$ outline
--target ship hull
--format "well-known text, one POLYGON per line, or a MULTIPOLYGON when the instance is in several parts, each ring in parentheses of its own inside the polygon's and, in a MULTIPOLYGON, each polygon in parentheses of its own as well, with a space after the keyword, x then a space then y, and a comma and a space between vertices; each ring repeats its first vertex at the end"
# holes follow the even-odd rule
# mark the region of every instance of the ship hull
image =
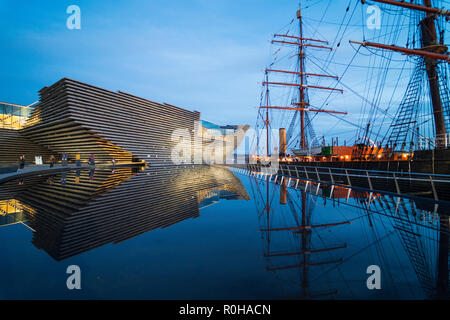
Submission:
POLYGON ((355 161, 298 161, 282 162, 283 163, 296 164, 304 166, 320 167, 339 168, 385 171, 396 172, 426 173, 433 174, 450 174, 450 149, 445 149, 441 150, 434 150, 416 151, 413 158, 410 160, 395 160, 397 161, 381 160, 355 161))
MULTIPOLYGON (((440 205, 445 201, 447 209, 450 204, 450 177, 449 173, 450 161, 450 150, 417 151, 411 160, 405 160, 389 161, 385 160, 375 161, 286 161, 278 163, 277 175, 308 181, 314 184, 323 184, 349 187, 355 189, 368 190, 374 194, 381 193, 406 196, 415 199, 431 200, 440 205)), ((261 172, 270 172, 271 165, 265 165, 261 163, 247 164, 246 168, 255 173, 261 172), (269 171, 265 171, 263 167, 267 167, 269 171)))

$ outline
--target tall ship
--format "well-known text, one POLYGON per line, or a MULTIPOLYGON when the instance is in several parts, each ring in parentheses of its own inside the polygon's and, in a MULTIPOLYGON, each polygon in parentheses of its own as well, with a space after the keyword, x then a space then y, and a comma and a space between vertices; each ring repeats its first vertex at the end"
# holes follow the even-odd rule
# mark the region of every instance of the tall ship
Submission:
POLYGON ((345 168, 436 173, 449 173, 450 163, 450 137, 449 58, 445 35, 450 11, 444 8, 445 1, 418 0, 406 1, 377 0, 367 1, 363 0, 348 3, 340 24, 334 26, 338 33, 332 42, 321 35, 318 29, 324 18, 319 21, 305 18, 301 1, 295 17, 287 27, 272 36, 273 54, 272 59, 265 69, 256 124, 259 133, 253 145, 257 159, 266 158, 278 152, 280 162, 296 162, 308 165, 345 168), (368 36, 367 25, 360 24, 362 40, 346 34, 346 30, 354 23, 352 18, 368 9, 383 17, 383 25, 373 26, 374 31, 368 36), (352 137, 316 135, 317 122, 321 131, 326 131, 342 124, 350 128, 352 137), (330 66, 336 61, 336 53, 339 49, 354 53, 346 56, 351 58, 337 75, 330 66), (347 83, 350 69, 363 83, 363 90, 347 83), (350 114, 347 108, 333 106, 333 101, 340 101, 340 105, 354 105, 355 114, 350 114), (274 137, 273 130, 278 131, 279 142, 273 144, 274 137), (318 118, 330 117, 318 122, 318 118), (278 151, 273 147, 278 143, 278 151), (358 64, 364 58, 365 63, 358 64))

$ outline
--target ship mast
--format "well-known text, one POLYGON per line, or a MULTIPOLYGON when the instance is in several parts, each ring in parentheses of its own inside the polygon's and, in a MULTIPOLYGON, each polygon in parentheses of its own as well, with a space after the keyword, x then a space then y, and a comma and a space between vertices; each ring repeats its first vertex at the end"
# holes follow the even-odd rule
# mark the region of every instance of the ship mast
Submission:
MULTIPOLYGON (((300 207, 291 197, 288 190, 289 184, 286 180, 279 181, 280 201, 280 210, 284 205, 289 205, 289 210, 293 215, 295 222, 294 226, 279 227, 275 228, 271 227, 269 223, 269 215, 274 213, 270 206, 269 186, 270 178, 267 178, 267 202, 262 212, 267 214, 267 228, 261 228, 259 231, 267 234, 267 251, 264 255, 264 257, 272 259, 287 257, 298 257, 295 264, 290 264, 273 267, 267 267, 266 270, 275 272, 278 271, 296 269, 301 270, 302 276, 301 286, 303 290, 303 294, 298 298, 314 298, 338 294, 337 290, 315 294, 310 294, 309 270, 314 267, 332 264, 343 263, 343 258, 312 262, 310 259, 311 255, 347 248, 347 244, 338 245, 316 249, 311 249, 311 241, 312 229, 322 229, 351 223, 351 221, 345 221, 333 223, 311 225, 310 217, 311 213, 311 208, 307 208, 307 190, 300 190, 301 194, 301 219, 298 218, 298 214, 296 208, 300 207), (271 238, 270 236, 272 232, 288 232, 300 236, 302 240, 298 242, 301 246, 299 250, 295 250, 271 252, 271 238)), ((260 191, 257 184, 258 193, 260 191)), ((271 190, 275 191, 275 187, 271 190)))
MULTIPOLYGON (((300 45, 298 48, 298 56, 300 75, 299 74, 300 79, 299 96, 298 102, 299 101, 301 107, 304 108, 306 107, 304 82, 304 59, 305 59, 303 47, 304 42, 303 37, 303 30, 301 12, 301 7, 297 12, 297 18, 299 22, 299 32, 300 40, 299 38, 300 45)), ((300 110, 300 122, 301 130, 300 149, 306 149, 305 129, 304 120, 305 114, 305 110, 300 110)))
MULTIPOLYGON (((262 120, 266 123, 267 137, 266 136, 268 142, 269 137, 268 129, 269 117, 269 109, 288 110, 292 110, 299 111, 300 115, 300 149, 307 149, 306 132, 306 126, 310 124, 305 124, 305 112, 320 112, 340 114, 347 114, 346 112, 332 111, 324 110, 320 108, 309 108, 310 104, 308 100, 307 89, 313 89, 333 91, 343 93, 342 89, 307 84, 307 77, 319 77, 332 78, 338 80, 339 78, 335 76, 311 73, 306 73, 305 66, 305 48, 309 47, 319 49, 332 50, 332 48, 321 44, 328 44, 328 42, 322 40, 307 38, 304 37, 303 27, 302 23, 301 4, 297 13, 297 17, 299 25, 299 36, 295 36, 284 34, 274 34, 274 38, 282 38, 282 40, 272 40, 272 44, 289 45, 293 45, 298 47, 297 52, 298 72, 286 70, 266 69, 266 80, 262 83, 266 88, 266 106, 259 106, 260 109, 266 109, 266 119, 262 120), (280 106, 270 106, 268 97, 269 91, 268 86, 289 86, 298 87, 298 95, 297 102, 292 103, 292 107, 280 106), (270 82, 268 78, 268 73, 297 74, 299 79, 294 83, 276 82, 270 82)), ((270 146, 267 142, 267 151, 270 146)))
MULTIPOLYGON (((265 122, 266 128, 266 155, 268 158, 270 154, 269 147, 269 110, 267 107, 266 112, 266 118, 265 122)), ((269 105, 269 88, 267 85, 266 90, 266 105, 269 105)), ((268 73, 266 70, 266 81, 268 81, 268 73)))
MULTIPOLYGON (((425 58, 426 70, 428 77, 429 84, 435 122, 435 126, 437 142, 437 148, 441 148, 444 147, 439 138, 445 138, 446 131, 445 122, 439 85, 439 76, 437 70, 437 61, 429 58, 425 58)), ((422 48, 431 48, 437 46, 438 44, 435 22, 434 23, 435 15, 427 11, 426 18, 421 21, 422 48)), ((426 7, 431 7, 431 0, 423 0, 426 7)))
MULTIPOLYGON (((450 17, 450 11, 443 9, 433 8, 431 4, 431 0, 423 0, 423 7, 422 5, 390 0, 372 0, 372 1, 385 4, 397 6, 413 10, 421 11, 426 13, 426 17, 420 22, 421 32, 421 42, 422 48, 418 49, 414 49, 404 48, 392 45, 388 45, 370 42, 365 42, 349 41, 352 43, 399 52, 408 55, 416 55, 424 58, 430 91, 430 96, 432 104, 435 127, 436 148, 439 149, 445 148, 446 144, 445 141, 447 132, 446 130, 444 113, 439 84, 439 77, 438 66, 439 60, 449 63, 450 57, 447 55, 448 47, 438 41, 435 22, 436 15, 440 15, 450 17)), ((365 0, 360 1, 365 4, 365 0)))

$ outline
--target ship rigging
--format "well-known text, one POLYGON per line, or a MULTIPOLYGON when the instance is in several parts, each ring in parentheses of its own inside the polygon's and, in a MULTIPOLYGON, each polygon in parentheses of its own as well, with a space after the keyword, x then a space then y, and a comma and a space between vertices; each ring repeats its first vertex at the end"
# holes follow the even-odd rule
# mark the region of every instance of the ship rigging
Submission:
POLYGON ((391 162, 416 162, 414 170, 424 172, 417 163, 438 158, 444 162, 433 165, 433 172, 445 173, 445 162, 450 159, 449 145, 450 115, 450 97, 448 88, 449 64, 450 60, 445 35, 446 28, 450 15, 450 11, 442 7, 443 1, 419 0, 409 2, 385 0, 350 1, 334 42, 329 43, 328 39, 315 37, 321 34, 304 22, 302 3, 288 29, 274 34, 271 42, 276 48, 273 60, 265 69, 256 127, 260 129, 254 148, 257 158, 270 156, 273 151, 279 154, 280 161, 325 162, 330 166, 335 162, 349 163, 353 167, 362 166, 375 169, 389 168, 391 162), (363 39, 349 39, 349 48, 354 50, 354 54, 341 74, 332 71, 330 64, 334 62, 337 49, 343 49, 344 35, 358 8, 378 4, 389 22, 371 38, 362 32, 363 39), (336 118, 334 126, 327 119, 327 130, 343 122, 355 128, 352 138, 332 137, 331 145, 326 143, 325 135, 316 135, 315 127, 323 131, 323 121, 313 126, 319 113, 336 118), (367 56, 367 70, 363 91, 342 81, 349 68, 358 67, 364 68, 363 64, 355 66, 360 56, 367 56), (337 96, 343 94, 349 102, 348 94, 354 95, 351 101, 360 104, 355 117, 349 117, 349 110, 338 105, 331 107, 329 101, 335 101, 337 96), (275 150, 271 130, 279 130, 279 150, 275 150), (400 67, 392 66, 394 62, 401 61, 400 67), (281 54, 282 49, 292 50, 285 54, 281 54), (401 41, 406 41, 405 45, 400 45, 401 41), (386 79, 394 79, 393 84, 386 79), (299 25, 294 27, 295 19, 299 25))

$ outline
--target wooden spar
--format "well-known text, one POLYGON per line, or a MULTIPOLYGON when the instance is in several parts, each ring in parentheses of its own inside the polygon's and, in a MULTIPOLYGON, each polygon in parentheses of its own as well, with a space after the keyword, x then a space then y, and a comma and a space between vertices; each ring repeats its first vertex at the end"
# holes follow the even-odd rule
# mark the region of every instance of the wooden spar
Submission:
POLYGON ((282 270, 298 268, 304 268, 313 266, 317 266, 326 264, 330 264, 342 262, 342 259, 337 259, 339 260, 333 260, 321 262, 311 263, 303 263, 281 267, 267 268, 267 270, 272 271, 282 270))
POLYGON ((448 55, 436 53, 419 49, 410 49, 396 46, 392 45, 388 45, 370 42, 367 41, 363 42, 356 41, 350 40, 349 43, 359 44, 365 47, 367 46, 390 50, 403 53, 407 55, 417 55, 432 59, 441 60, 448 62, 450 62, 450 58, 448 55))
POLYGON ((327 227, 340 225, 352 223, 352 221, 343 221, 345 222, 332 223, 328 224, 303 226, 291 227, 279 228, 261 229, 258 231, 291 231, 316 228, 327 227))
POLYGON ((331 50, 333 49, 330 47, 316 45, 300 43, 292 42, 282 41, 276 40, 272 40, 271 43, 275 43, 286 44, 295 45, 303 47, 312 47, 331 50))
POLYGON ((336 250, 340 249, 347 248, 347 244, 339 246, 334 247, 319 249, 305 251, 295 252, 280 253, 268 254, 264 254, 264 257, 274 257, 285 256, 300 255, 312 253, 324 252, 329 251, 336 250))
POLYGON ((341 89, 331 88, 327 87, 315 86, 298 84, 290 83, 269 82, 266 81, 262 83, 264 84, 262 85, 281 85, 294 86, 306 88, 322 89, 327 90, 338 91, 342 93, 343 93, 343 90, 341 89))
MULTIPOLYGON (((442 9, 431 7, 426 6, 422 6, 417 4, 408 3, 403 1, 383 0, 370 0, 372 1, 380 3, 393 5, 405 8, 421 11, 433 14, 446 16, 449 17, 450 15, 450 11, 443 8, 442 9)), ((363 5, 365 2, 365 0, 362 0, 363 5)))
POLYGON ((333 111, 317 109, 303 108, 286 107, 270 106, 259 106, 259 108, 264 109, 271 109, 290 110, 304 111, 315 112, 333 113, 338 114, 343 114, 347 115, 349 113, 345 112, 333 111))
POLYGON ((291 71, 279 70, 270 69, 266 69, 265 71, 270 72, 275 72, 293 74, 309 76, 326 77, 337 79, 339 79, 339 77, 330 75, 326 75, 309 73, 304 73, 291 71))
POLYGON ((328 41, 319 40, 307 38, 302 38, 293 36, 285 35, 275 34, 274 37, 284 37, 296 39, 301 40, 308 41, 312 41, 328 44, 328 41))

